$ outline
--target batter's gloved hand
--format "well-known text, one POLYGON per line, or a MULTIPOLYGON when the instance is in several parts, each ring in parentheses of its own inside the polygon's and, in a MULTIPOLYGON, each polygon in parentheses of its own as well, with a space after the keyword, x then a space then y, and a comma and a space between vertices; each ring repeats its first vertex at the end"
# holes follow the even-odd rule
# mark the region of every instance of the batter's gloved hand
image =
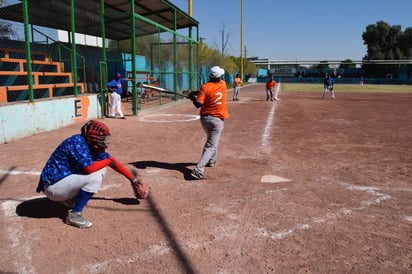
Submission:
POLYGON ((138 173, 134 171, 133 173, 134 177, 130 182, 135 196, 138 199, 146 199, 149 195, 149 191, 150 187, 141 176, 137 174, 138 173))
POLYGON ((191 101, 196 101, 197 97, 199 91, 191 91, 188 95, 188 96, 191 101))

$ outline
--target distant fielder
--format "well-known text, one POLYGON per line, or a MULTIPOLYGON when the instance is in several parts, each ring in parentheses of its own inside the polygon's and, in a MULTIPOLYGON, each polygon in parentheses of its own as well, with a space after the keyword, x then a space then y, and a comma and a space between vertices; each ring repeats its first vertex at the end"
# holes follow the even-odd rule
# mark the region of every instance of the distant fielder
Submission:
POLYGON ((330 74, 325 74, 324 82, 324 89, 322 97, 322 99, 324 99, 327 92, 330 91, 331 95, 331 99, 335 100, 334 87, 334 81, 330 74))

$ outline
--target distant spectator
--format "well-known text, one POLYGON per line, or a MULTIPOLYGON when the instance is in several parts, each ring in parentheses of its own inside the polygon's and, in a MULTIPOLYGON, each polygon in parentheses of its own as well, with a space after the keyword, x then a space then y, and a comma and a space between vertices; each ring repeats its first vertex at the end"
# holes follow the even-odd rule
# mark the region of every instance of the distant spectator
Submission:
POLYGON ((111 80, 108 84, 107 82, 107 87, 109 90, 111 97, 111 103, 110 112, 111 112, 109 117, 114 118, 116 118, 116 110, 118 114, 120 119, 126 119, 122 111, 121 98, 122 92, 123 94, 122 83, 121 74, 119 73, 115 73, 113 80, 111 80))

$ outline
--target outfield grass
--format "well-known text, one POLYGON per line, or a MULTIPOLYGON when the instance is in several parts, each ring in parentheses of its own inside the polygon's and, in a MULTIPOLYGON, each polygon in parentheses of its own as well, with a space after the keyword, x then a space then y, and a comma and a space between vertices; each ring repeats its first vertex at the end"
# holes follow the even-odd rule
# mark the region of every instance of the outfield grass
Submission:
MULTIPOLYGON (((382 85, 366 84, 362 86, 355 84, 335 84, 334 89, 338 92, 375 92, 398 93, 405 93, 412 92, 412 85, 382 85)), ((282 92, 318 92, 323 91, 323 84, 302 84, 286 83, 282 83, 282 92)))

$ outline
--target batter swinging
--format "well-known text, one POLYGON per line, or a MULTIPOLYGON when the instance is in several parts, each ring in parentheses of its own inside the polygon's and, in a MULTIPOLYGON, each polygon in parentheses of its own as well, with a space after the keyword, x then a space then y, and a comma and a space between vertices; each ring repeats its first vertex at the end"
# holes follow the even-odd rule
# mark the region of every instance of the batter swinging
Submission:
POLYGON ((196 180, 204 179, 203 175, 205 166, 211 167, 215 165, 217 157, 217 150, 219 141, 224 125, 224 120, 228 118, 229 114, 227 108, 227 87, 225 82, 221 78, 225 71, 218 66, 215 66, 210 69, 209 78, 209 82, 202 85, 197 96, 192 98, 194 104, 196 108, 200 108, 201 124, 207 135, 207 140, 203 148, 203 151, 200 159, 195 169, 192 171, 191 176, 196 180))

